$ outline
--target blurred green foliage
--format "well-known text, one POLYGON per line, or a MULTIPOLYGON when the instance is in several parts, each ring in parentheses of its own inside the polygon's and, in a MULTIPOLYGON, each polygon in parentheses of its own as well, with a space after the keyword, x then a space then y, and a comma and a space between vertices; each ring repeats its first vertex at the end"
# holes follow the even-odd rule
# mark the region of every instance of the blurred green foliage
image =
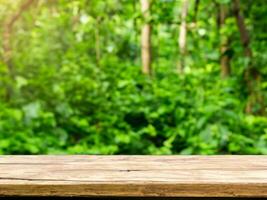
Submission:
MULTIPOLYGON (((220 31, 231 38, 232 74, 229 78, 222 80, 220 76, 218 29, 216 23, 216 4, 209 0, 203 2, 199 5, 196 26, 188 31, 188 48, 187 65, 184 74, 176 74, 176 62, 179 57, 177 41, 179 30, 181 1, 165 0, 154 1, 151 8, 153 29, 152 39, 153 51, 153 77, 147 77, 141 73, 140 54, 140 29, 142 22, 139 1, 129 0, 72 0, 44 1, 40 0, 25 11, 15 25, 12 35, 12 64, 15 69, 15 77, 12 81, 8 74, 7 65, 4 61, 0 61, 0 154, 267 154, 267 115, 244 114, 247 92, 242 81, 242 75, 247 61, 244 57, 235 20, 232 15, 227 19, 225 28, 220 31), (97 36, 100 50, 100 61, 96 57, 96 45, 97 36), (6 99, 7 89, 11 84, 12 90, 12 98, 6 99)), ((267 32, 266 27, 267 6, 264 0, 243 1, 242 6, 251 35, 255 63, 262 75, 261 92, 266 98, 267 94, 267 32)), ((6 1, 0 0, 0 23, 18 9, 19 1, 6 1)), ((188 23, 194 22, 194 1, 190 1, 188 23)), ((215 2, 231 5, 231 1, 224 0, 215 2)))

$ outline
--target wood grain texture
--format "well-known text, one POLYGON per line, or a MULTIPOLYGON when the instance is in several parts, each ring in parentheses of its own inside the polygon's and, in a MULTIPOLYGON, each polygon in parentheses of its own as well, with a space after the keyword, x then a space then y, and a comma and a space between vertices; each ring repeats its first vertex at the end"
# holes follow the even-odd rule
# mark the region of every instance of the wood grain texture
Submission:
POLYGON ((98 196, 111 196, 160 197, 267 197, 267 156, 0 156, 0 196, 89 196, 93 197, 98 196))

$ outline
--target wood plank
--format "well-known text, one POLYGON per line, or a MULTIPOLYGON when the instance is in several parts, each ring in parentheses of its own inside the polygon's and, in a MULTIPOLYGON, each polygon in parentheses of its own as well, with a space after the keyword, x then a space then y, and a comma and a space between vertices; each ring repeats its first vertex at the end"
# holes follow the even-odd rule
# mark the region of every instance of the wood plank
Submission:
POLYGON ((18 196, 0 196, 0 200, 47 200, 266 200, 266 198, 250 198, 242 197, 244 198, 234 197, 60 197, 48 196, 50 197, 44 196, 22 196, 24 197, 18 196))
POLYGON ((238 198, 232 197, 60 197, 48 196, 50 197, 44 196, 22 196, 24 197, 16 196, 8 196, 1 197, 0 195, 0 200, 47 200, 266 200, 266 198, 248 198, 244 197, 242 198, 236 197, 238 198))
POLYGON ((0 196, 85 196, 94 197, 98 196, 121 197, 125 196, 144 197, 255 197, 267 197, 267 156, 0 156, 0 196))

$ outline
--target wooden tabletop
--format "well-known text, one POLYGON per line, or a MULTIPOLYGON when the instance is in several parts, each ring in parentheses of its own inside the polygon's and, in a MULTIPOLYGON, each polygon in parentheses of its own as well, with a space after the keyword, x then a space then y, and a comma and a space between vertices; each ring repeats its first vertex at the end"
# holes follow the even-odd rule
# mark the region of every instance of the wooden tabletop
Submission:
POLYGON ((145 196, 176 197, 267 197, 267 156, 0 156, 0 196, 103 196, 130 196, 141 197, 145 196))

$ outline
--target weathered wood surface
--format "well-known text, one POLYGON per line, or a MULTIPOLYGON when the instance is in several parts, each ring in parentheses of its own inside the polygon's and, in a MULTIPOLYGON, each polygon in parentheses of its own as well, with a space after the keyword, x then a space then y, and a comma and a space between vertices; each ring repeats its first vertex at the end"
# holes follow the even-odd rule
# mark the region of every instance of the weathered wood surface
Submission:
POLYGON ((155 196, 159 197, 163 197, 167 196, 172 197, 267 197, 267 156, 0 156, 0 196, 89 196, 93 197, 98 196, 119 196, 151 197, 155 196))

